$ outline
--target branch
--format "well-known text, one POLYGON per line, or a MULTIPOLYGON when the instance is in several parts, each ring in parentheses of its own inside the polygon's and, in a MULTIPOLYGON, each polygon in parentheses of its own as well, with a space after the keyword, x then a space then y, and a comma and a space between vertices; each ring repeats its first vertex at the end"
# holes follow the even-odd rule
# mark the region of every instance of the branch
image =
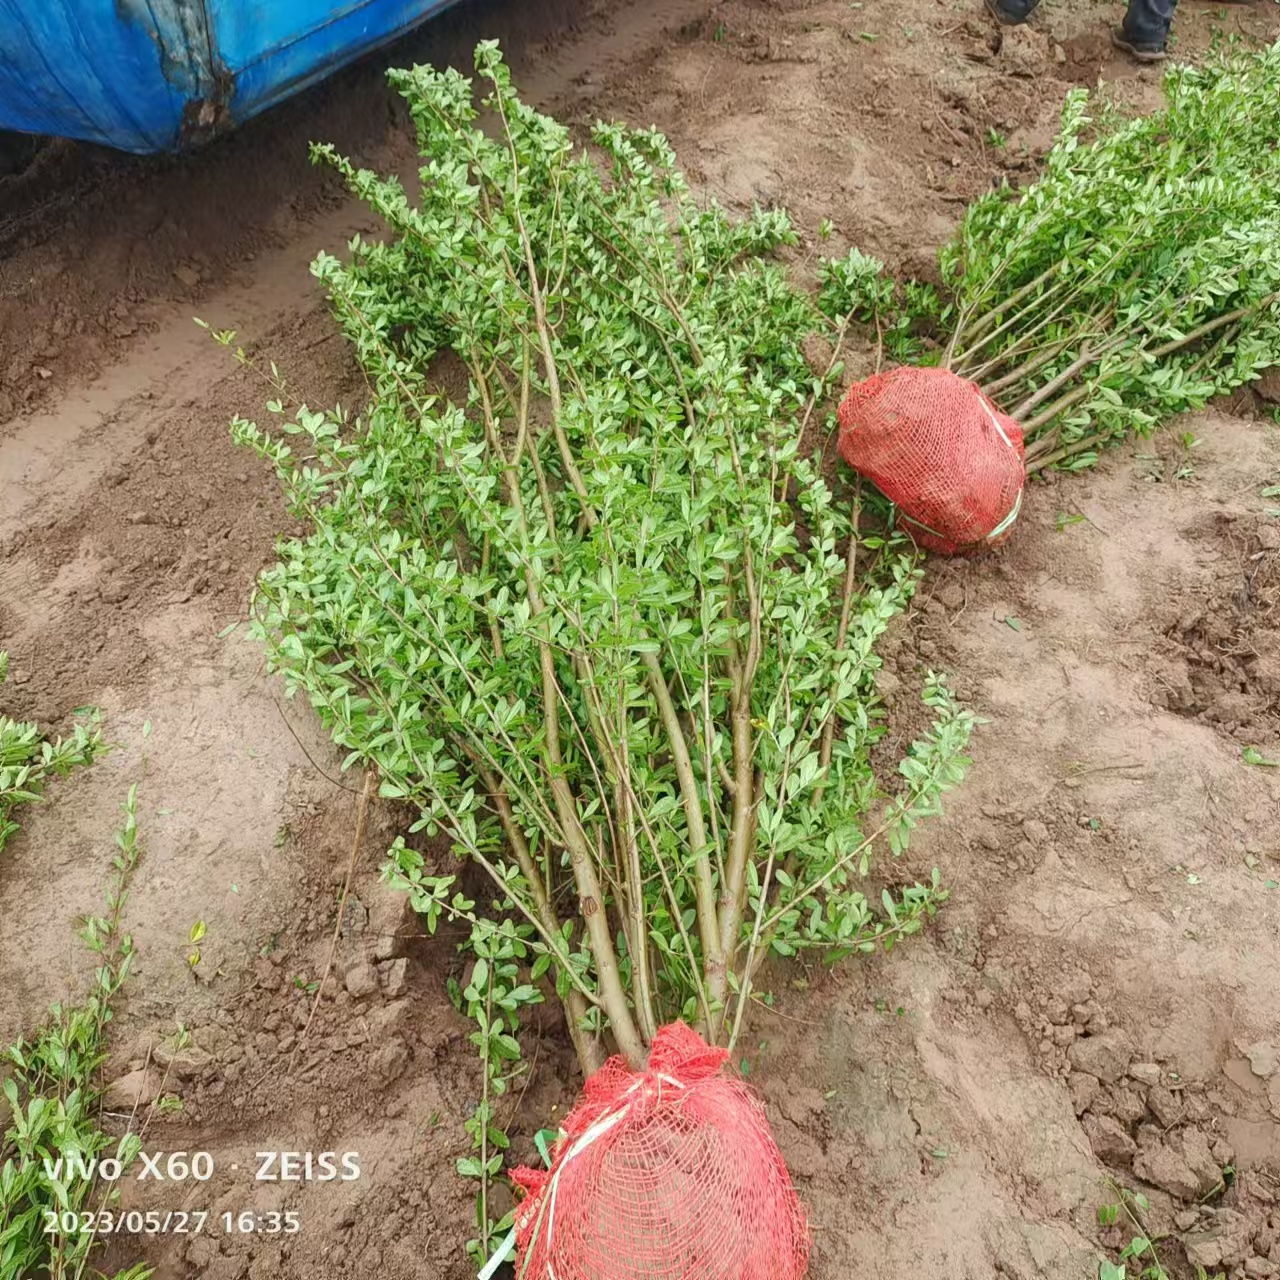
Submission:
MULTIPOLYGON (((856 483, 852 520, 852 525, 846 557, 846 572, 842 591, 841 612, 835 647, 837 658, 843 654, 848 633, 855 584, 861 502, 861 476, 856 483)), ((833 705, 832 712, 823 727, 819 760, 822 779, 815 788, 813 808, 820 809, 826 788, 825 774, 829 767, 833 750, 836 721, 836 709, 833 705)), ((837 681, 833 680, 830 695, 833 704, 836 696, 837 681)))
MULTIPOLYGON (((1073 343, 1074 336, 1051 343, 1043 353, 1003 376, 990 382, 980 383, 980 389, 990 398, 995 400, 999 393, 1027 378, 1054 359, 1073 343)), ((980 369, 971 376, 971 380, 976 381, 983 375, 980 369)))
POLYGON ((979 337, 993 324, 1000 315, 1019 302, 1043 283, 1064 264, 1060 260, 1047 269, 1034 279, 1018 289, 998 306, 981 316, 970 325, 966 319, 958 322, 944 355, 943 367, 950 368, 957 344, 967 334, 971 339, 979 337))
POLYGON ((1024 438, 1031 439, 1037 431, 1069 408, 1087 398, 1094 389, 1087 385, 1078 388, 1058 398, 1039 414, 1023 424, 1024 438))
POLYGON ((622 987, 604 900, 591 851, 578 817, 575 799, 566 777, 560 742, 559 715, 560 692, 550 646, 546 641, 540 641, 544 727, 544 747, 549 785, 560 824, 563 830, 579 897, 579 908, 588 936, 588 942, 596 967, 600 994, 620 1050, 635 1069, 642 1068, 647 1055, 622 987))
POLYGON ((1183 348, 1218 329, 1264 309, 1280 299, 1280 292, 1273 292, 1257 302, 1222 315, 1201 325, 1182 337, 1165 343, 1158 347, 1145 353, 1151 358, 1159 359, 1183 348))
POLYGON ((620 735, 623 773, 617 787, 617 799, 619 835, 626 858, 627 904, 630 920, 628 935, 637 1013, 641 1033, 647 1043, 651 1043, 658 1028, 650 966, 648 927, 638 840, 636 836, 630 789, 621 779, 629 775, 628 748, 625 735, 620 735))
POLYGON ((571 451, 563 428, 561 387, 545 306, 545 300, 539 282, 532 244, 522 213, 519 173, 520 161, 511 132, 501 91, 494 98, 502 123, 512 164, 512 191, 511 212, 517 226, 529 278, 530 294, 533 303, 536 329, 543 356, 552 416, 552 427, 566 474, 582 505, 583 517, 589 528, 595 528, 597 518, 588 498, 586 488, 571 451))
POLYGON ((707 965, 708 993, 713 1005, 713 1039, 718 1039, 726 1008, 728 970, 735 957, 740 936, 746 889, 746 868, 754 841, 755 827, 754 742, 751 723, 750 686, 745 683, 745 667, 735 662, 732 721, 734 788, 725 884, 721 890, 719 920, 722 957, 718 969, 707 965))
POLYGON ((1019 421, 1034 408, 1052 396, 1081 371, 1099 360, 1106 350, 1106 346, 1098 348, 1087 348, 1067 368, 1022 401, 1010 412, 1010 416, 1019 421))
MULTIPOLYGON (((1029 453, 1026 468, 1027 474, 1030 475, 1064 460, 1082 453, 1110 438, 1111 432, 1101 431, 1050 452, 1036 456, 1029 453)), ((1056 430, 1039 443, 1047 443, 1058 438, 1056 430)))
POLYGON ((702 943, 704 967, 708 973, 723 967, 722 943, 718 932, 715 892, 709 854, 709 844, 697 781, 681 724, 656 655, 645 653, 642 658, 670 745, 684 805, 691 853, 694 865, 698 923, 702 943))
MULTIPOLYGON (((561 924, 529 846, 523 829, 516 818, 505 789, 490 771, 477 763, 477 770, 485 785, 506 837, 532 895, 536 912, 546 931, 557 938, 562 937, 561 924)), ((600 1066, 600 1055, 597 1045, 586 1033, 583 1023, 587 1015, 587 1004, 581 992, 571 986, 563 1001, 567 1028, 584 1074, 589 1076, 600 1066)))

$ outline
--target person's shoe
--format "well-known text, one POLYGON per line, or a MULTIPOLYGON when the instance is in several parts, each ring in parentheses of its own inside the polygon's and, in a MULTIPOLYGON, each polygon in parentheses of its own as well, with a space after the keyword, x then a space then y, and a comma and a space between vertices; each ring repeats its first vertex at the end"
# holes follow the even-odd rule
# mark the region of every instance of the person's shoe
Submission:
POLYGON ((1134 40, 1127 36, 1122 28, 1115 28, 1112 32, 1111 39, 1114 47, 1128 54, 1136 61, 1143 64, 1155 64, 1165 61, 1167 57, 1166 49, 1163 43, 1159 44, 1134 40))
POLYGON ((1034 4, 1030 6, 1020 5, 1018 9, 1008 8, 999 0, 985 0, 986 9, 998 23, 1003 26, 1021 25, 1027 22, 1036 7, 1034 4))

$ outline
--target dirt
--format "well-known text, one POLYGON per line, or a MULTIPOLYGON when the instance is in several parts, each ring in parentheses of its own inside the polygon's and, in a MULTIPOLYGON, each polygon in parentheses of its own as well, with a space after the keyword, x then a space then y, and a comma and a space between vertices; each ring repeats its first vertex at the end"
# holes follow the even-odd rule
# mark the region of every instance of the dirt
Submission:
MULTIPOLYGON (((1035 487, 1017 536, 995 562, 939 564, 894 656, 895 701, 910 699, 924 667, 949 669, 990 723, 980 732, 970 779, 911 853, 904 874, 922 876, 936 863, 955 890, 940 927, 909 952, 846 970, 809 999, 817 1023, 798 1062, 790 1023, 761 1024, 760 1077, 785 1081, 801 1076, 826 1098, 835 1128, 822 1151, 847 1166, 834 1182, 814 1151, 801 1160, 820 1170, 818 1274, 838 1274, 838 1258, 868 1256, 900 1235, 924 1274, 1028 1276, 1095 1275, 1103 1175, 1138 1182, 1152 1201, 1151 1230, 1176 1233, 1176 1215, 1197 1209, 1186 1238, 1241 1213, 1250 1238, 1236 1265, 1274 1247, 1274 1197, 1280 1189, 1280 1095, 1243 1060, 1249 1045, 1277 1037, 1272 985, 1280 975, 1275 772, 1242 764, 1242 740, 1275 751, 1274 697, 1247 730, 1169 709, 1159 676, 1187 658, 1168 632, 1225 584, 1248 575, 1251 539, 1270 526, 1255 493, 1280 462, 1276 427, 1213 415, 1197 420, 1197 475, 1184 483, 1152 485, 1148 461, 1129 453, 1106 459, 1096 473, 1035 487), (871 1204, 875 1231, 844 1208, 871 1204), (1226 1197, 1213 1194, 1229 1165, 1236 1179, 1226 1197), (1184 1143, 1207 1155, 1188 1174, 1184 1143), (1086 518, 1061 528, 1060 512, 1086 518)), ((1176 434, 1164 433, 1148 449, 1177 453, 1176 434)), ((783 1122, 783 1143, 805 1147, 783 1122)), ((805 1005, 787 1002, 787 1015, 805 1017, 805 1005)))
MULTIPOLYGON (((75 707, 100 706, 115 752, 56 786, 4 852, 0 892, 0 1038, 7 1043, 86 978, 72 931, 77 914, 97 909, 120 800, 138 781, 145 852, 127 913, 140 961, 112 1037, 113 1109, 157 1093, 181 1100, 150 1113, 147 1150, 211 1152, 211 1181, 129 1187, 125 1203, 143 1209, 298 1211, 297 1234, 119 1237, 112 1260, 149 1259, 164 1280, 180 1277, 468 1276, 474 1205, 454 1169, 481 1077, 443 980, 461 973, 452 935, 430 937, 377 877, 381 855, 406 818, 377 802, 353 862, 359 787, 305 708, 286 701, 240 624, 253 578, 290 519, 264 466, 229 443, 227 420, 254 412, 269 392, 190 320, 234 327, 315 403, 358 400, 363 385, 306 270, 313 253, 376 227, 305 155, 309 139, 331 139, 365 164, 407 172, 415 161, 405 119, 380 79, 386 64, 465 58, 476 38, 500 34, 532 99, 580 126, 603 114, 666 130, 694 181, 734 208, 784 203, 803 232, 797 267, 851 243, 923 275, 968 201, 995 182, 1031 180, 1067 88, 1104 79, 1135 109, 1158 102, 1158 77, 1113 58, 1105 32, 1115 6, 1047 2, 1028 30, 998 32, 971 0, 905 0, 899 4, 565 0, 531 15, 513 1, 471 4, 197 156, 141 161, 59 143, 23 153, 0 180, 0 636, 14 657, 5 710, 64 730, 75 707), (358 1152, 359 1178, 258 1183, 255 1151, 358 1152), (337 920, 349 866, 354 892, 337 920)), ((912 698, 926 668, 947 670, 983 718, 969 779, 893 872, 907 880, 939 866, 953 896, 933 927, 896 953, 827 972, 776 971, 777 1008, 756 1014, 740 1063, 759 1087, 815 1228, 812 1276, 1087 1277, 1125 1241, 1096 1217, 1117 1178, 1150 1197, 1150 1228, 1175 1276, 1280 1274, 1280 819, 1280 770, 1245 759, 1280 759, 1280 526, 1260 491, 1280 478, 1280 436, 1268 404, 1245 395, 1104 459, 1095 472, 1036 483, 1008 547, 978 562, 933 561, 914 611, 893 632, 883 686, 904 737, 920 722, 912 698)), ((528 1090, 508 1103, 520 1141, 573 1099, 574 1076, 550 1016, 538 1027, 528 1090)), ((1180 12, 1179 49, 1194 56, 1225 35, 1276 36, 1276 9, 1180 12)))

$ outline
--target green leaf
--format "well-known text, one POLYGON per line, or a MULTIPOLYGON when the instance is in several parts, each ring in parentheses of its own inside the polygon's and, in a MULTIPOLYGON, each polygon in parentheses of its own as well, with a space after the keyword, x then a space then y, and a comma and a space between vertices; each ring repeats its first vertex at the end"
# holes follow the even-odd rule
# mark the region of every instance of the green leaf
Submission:
POLYGON ((514 1037, 507 1034, 500 1034, 493 1039, 492 1043, 494 1051, 500 1056, 509 1060, 518 1060, 520 1056, 520 1047, 514 1037))
POLYGON ((550 1168, 552 1163, 551 1146, 560 1138, 559 1131, 547 1129, 536 1131, 534 1138, 535 1146, 545 1165, 550 1168))

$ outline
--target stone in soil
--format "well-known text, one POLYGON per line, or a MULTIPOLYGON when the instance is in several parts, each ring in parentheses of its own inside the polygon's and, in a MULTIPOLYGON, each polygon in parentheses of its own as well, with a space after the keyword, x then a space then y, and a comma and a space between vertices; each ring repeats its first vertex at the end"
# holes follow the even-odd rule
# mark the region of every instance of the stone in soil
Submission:
POLYGON ((1215 1213, 1213 1222, 1208 1230, 1188 1234, 1182 1241, 1189 1264, 1211 1270, 1218 1267, 1242 1264, 1249 1252, 1252 1233, 1251 1223, 1242 1213, 1224 1207, 1215 1213))
POLYGON ((135 1107, 145 1107, 157 1097, 160 1087, 160 1077, 149 1068, 140 1068, 119 1077, 108 1085, 103 1095, 102 1104, 107 1111, 130 1111, 135 1107))
POLYGON ((1113 1115, 1123 1123, 1129 1125, 1135 1124, 1144 1118, 1146 1111, 1145 1103, 1137 1090, 1121 1087, 1113 1090, 1111 1111, 1113 1115))
POLYGON ((1244 1053, 1249 1062, 1252 1073, 1259 1078, 1268 1079, 1277 1071, 1278 1057, 1276 1046, 1267 1042, 1258 1042, 1245 1049, 1244 1053))
POLYGON ((1157 1086, 1150 1090, 1147 1097, 1147 1105, 1159 1123, 1166 1128, 1175 1124, 1183 1117, 1184 1109, 1181 1101, 1169 1090, 1163 1086, 1157 1086))
POLYGON ((188 1045, 180 1049, 174 1049, 162 1044, 155 1048, 153 1055, 155 1061, 161 1068, 167 1068, 180 1079, 190 1079, 205 1072, 213 1066, 214 1060, 210 1053, 194 1045, 188 1045))
MULTIPOLYGON (((1068 1005, 1074 1006, 1089 1001, 1093 983, 1090 973, 1082 968, 1065 972, 1057 985, 1057 995, 1068 1005)), ((1024 824, 1024 830, 1030 840, 1037 845, 1045 844, 1048 839, 1047 829, 1043 829, 1043 824, 1029 823, 1024 824)))
POLYGON ((1200 1129, 1188 1128, 1182 1134, 1182 1154, 1186 1164, 1198 1181, 1200 1196, 1205 1195, 1213 1191, 1221 1182, 1221 1172, 1217 1162, 1211 1152, 1208 1139, 1200 1129))
POLYGON ((1068 1078, 1068 1087, 1076 1115, 1080 1116, 1087 1111, 1098 1097, 1101 1087, 1096 1077, 1080 1072, 1072 1072, 1068 1078))
POLYGON ((1023 831, 1030 843, 1034 846, 1039 847, 1047 843, 1049 839, 1049 830, 1046 824, 1036 819, 1030 819, 1024 823, 1023 831))
POLYGON ((1012 26, 1001 29, 1000 63, 1011 75, 1029 78, 1037 77, 1044 72, 1052 57, 1048 37, 1028 26, 1012 26))
POLYGON ((1068 1057, 1073 1069, 1094 1076, 1105 1084, 1112 1084, 1124 1075, 1132 1056, 1132 1047, 1127 1036, 1119 1030, 1111 1030, 1076 1040, 1068 1051, 1068 1057))
POLYGON ((347 969, 344 980, 347 992, 354 998, 359 999, 375 994, 379 990, 378 973, 372 964, 364 960, 358 960, 347 969))
POLYGON ((282 979, 279 970, 266 957, 257 957, 254 962, 253 971, 256 982, 262 989, 270 991, 279 989, 282 979))
POLYGON ((1195 1201, 1200 1193, 1200 1182, 1181 1155, 1163 1143, 1141 1147, 1133 1160, 1134 1173, 1140 1178, 1183 1201, 1195 1201))
POLYGON ((388 998, 394 999, 402 995, 406 991, 408 962, 407 958, 403 957, 378 965, 378 975, 384 992, 388 998))
POLYGON ((408 1045, 399 1037, 395 1037, 376 1052, 370 1062, 371 1073, 376 1083, 385 1086, 393 1082, 401 1075, 409 1063, 411 1055, 408 1045))
POLYGON ((191 1240, 186 1247, 185 1256, 188 1263, 198 1272, 203 1272, 204 1268, 216 1257, 218 1252, 217 1243, 209 1237, 201 1236, 191 1240))
POLYGON ((362 896, 368 911, 367 932, 373 939, 374 960, 383 961, 398 958, 405 954, 410 937, 421 930, 412 911, 409 895, 380 884, 369 888, 362 896))
POLYGON ((1107 1163, 1128 1165, 1137 1150, 1136 1144, 1122 1125, 1111 1116, 1099 1116, 1089 1113, 1084 1116, 1082 1124, 1095 1155, 1107 1163))
POLYGON ((412 1021, 411 1001, 407 999, 399 999, 372 1010, 368 1018, 371 1038, 374 1042, 379 1043, 391 1037, 407 1031, 412 1021))

